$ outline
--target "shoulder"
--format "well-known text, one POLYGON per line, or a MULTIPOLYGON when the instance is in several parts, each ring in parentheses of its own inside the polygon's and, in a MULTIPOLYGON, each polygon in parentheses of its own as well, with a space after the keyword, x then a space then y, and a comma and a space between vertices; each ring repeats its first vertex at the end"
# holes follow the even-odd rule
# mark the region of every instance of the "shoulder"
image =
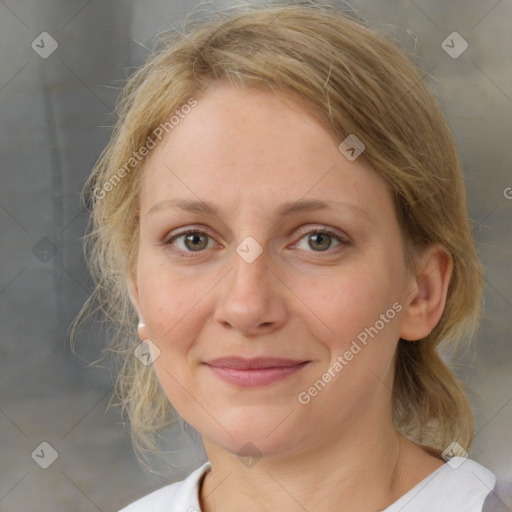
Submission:
POLYGON ((173 512, 200 512, 198 498, 199 482, 201 478, 210 468, 210 463, 206 462, 200 467, 194 471, 184 480, 168 485, 153 492, 141 498, 120 510, 118 512, 167 512, 172 509, 173 512))
POLYGON ((383 512, 430 512, 434 510, 441 512, 481 512, 484 502, 496 485, 496 477, 492 472, 474 460, 460 457, 454 457, 423 480, 383 512))

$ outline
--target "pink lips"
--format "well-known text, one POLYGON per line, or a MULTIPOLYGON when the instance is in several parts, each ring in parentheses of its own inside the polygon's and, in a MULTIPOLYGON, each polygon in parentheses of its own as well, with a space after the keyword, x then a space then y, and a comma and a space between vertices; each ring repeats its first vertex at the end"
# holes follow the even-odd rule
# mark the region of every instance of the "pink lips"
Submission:
POLYGON ((262 358, 246 359, 235 357, 221 358, 204 363, 207 366, 218 376, 229 383, 244 387, 254 387, 265 386, 285 378, 300 371, 309 361, 305 361, 276 358, 262 358))

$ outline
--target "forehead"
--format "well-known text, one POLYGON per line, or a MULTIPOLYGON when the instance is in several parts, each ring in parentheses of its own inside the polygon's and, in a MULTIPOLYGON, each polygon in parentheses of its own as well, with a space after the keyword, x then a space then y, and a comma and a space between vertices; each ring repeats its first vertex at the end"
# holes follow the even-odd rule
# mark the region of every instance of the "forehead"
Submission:
POLYGON ((350 162, 338 149, 339 142, 318 118, 291 99, 284 100, 268 91, 239 90, 220 83, 197 98, 198 104, 150 154, 145 164, 141 202, 146 212, 155 202, 171 198, 183 198, 224 203, 235 200, 239 206, 254 204, 273 211, 281 202, 316 197, 327 201, 348 200, 376 214, 381 202, 390 204, 390 197, 383 180, 360 158, 350 162))

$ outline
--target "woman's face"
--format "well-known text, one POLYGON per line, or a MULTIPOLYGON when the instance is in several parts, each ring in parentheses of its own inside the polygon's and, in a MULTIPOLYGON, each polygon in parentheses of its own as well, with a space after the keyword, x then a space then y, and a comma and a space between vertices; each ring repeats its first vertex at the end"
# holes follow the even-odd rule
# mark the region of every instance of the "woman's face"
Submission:
POLYGON ((401 329, 405 307, 413 284, 404 264, 403 245, 389 192, 381 179, 358 158, 352 162, 340 151, 330 132, 296 105, 283 103, 269 92, 241 91, 216 83, 150 156, 145 166, 140 202, 140 237, 133 300, 145 324, 140 337, 151 339, 161 353, 153 360, 161 386, 178 412, 203 435, 204 439, 235 453, 249 443, 265 455, 315 448, 352 432, 375 432, 390 420, 393 357, 401 329), (259 361, 260 370, 250 369, 250 359, 275 358, 289 361, 259 361), (242 363, 226 361, 215 363, 218 358, 242 358, 242 363), (173 205, 175 201, 190 202, 190 208, 173 205))

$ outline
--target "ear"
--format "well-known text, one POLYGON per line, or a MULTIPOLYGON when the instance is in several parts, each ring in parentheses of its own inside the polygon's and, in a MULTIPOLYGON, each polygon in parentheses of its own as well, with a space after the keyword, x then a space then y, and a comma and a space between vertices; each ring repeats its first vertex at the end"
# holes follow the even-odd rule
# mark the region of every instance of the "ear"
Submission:
POLYGON ((410 279, 411 287, 405 305, 403 318, 400 331, 400 338, 407 340, 418 340, 427 336, 435 327, 439 321, 444 311, 450 279, 453 267, 452 260, 446 248, 439 244, 435 244, 427 249, 419 258, 417 268, 417 274, 410 279))
POLYGON ((140 306, 138 286, 137 285, 132 277, 128 277, 126 280, 127 287, 131 303, 132 303, 137 312, 139 319, 139 324, 138 333, 141 340, 148 339, 148 330, 143 317, 140 306))

